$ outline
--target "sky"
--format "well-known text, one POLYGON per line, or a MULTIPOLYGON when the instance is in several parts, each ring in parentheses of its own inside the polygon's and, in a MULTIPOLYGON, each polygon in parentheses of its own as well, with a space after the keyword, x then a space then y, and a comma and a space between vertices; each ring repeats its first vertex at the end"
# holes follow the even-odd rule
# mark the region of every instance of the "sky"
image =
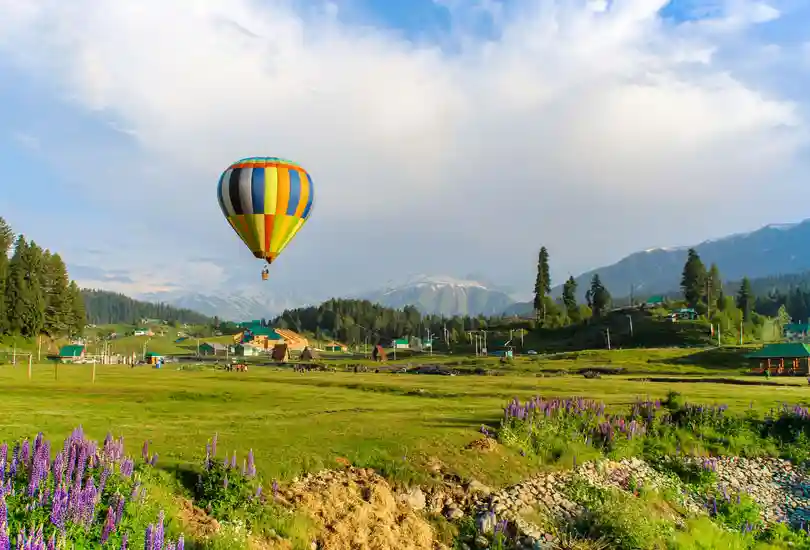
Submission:
POLYGON ((322 297, 372 290, 419 273, 462 277, 471 273, 517 290, 531 290, 538 247, 549 247, 553 279, 614 262, 637 249, 691 244, 733 233, 810 217, 810 118, 810 2, 799 0, 407 0, 223 0, 111 2, 100 0, 0 0, 0 213, 17 231, 62 254, 80 284, 136 294, 169 290, 220 292, 257 282, 261 266, 225 222, 214 194, 220 173, 239 157, 268 155, 294 159, 310 171, 317 193, 314 215, 272 267, 266 293, 302 293, 322 297))

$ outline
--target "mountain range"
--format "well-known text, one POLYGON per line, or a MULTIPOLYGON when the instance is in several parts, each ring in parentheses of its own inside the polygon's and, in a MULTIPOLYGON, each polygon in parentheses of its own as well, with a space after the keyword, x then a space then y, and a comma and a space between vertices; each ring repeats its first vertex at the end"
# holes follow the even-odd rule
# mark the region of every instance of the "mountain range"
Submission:
MULTIPOLYGON (((810 271, 810 219, 794 224, 769 225, 755 231, 705 241, 694 246, 706 265, 716 262, 725 281, 810 271)), ((412 304, 425 313, 444 315, 464 315, 523 314, 531 311, 531 304, 517 301, 508 289, 472 278, 418 275, 399 283, 390 283, 383 289, 357 293, 350 297, 366 299, 397 309, 412 304)), ((613 264, 588 271, 577 277, 579 300, 583 299, 593 274, 598 273, 603 283, 614 297, 639 296, 676 292, 679 288, 681 272, 689 246, 668 248, 656 248, 634 253, 613 264)), ((265 289, 248 287, 239 291, 214 295, 210 294, 175 292, 137 296, 143 300, 161 302, 228 320, 242 320, 274 317, 285 309, 315 304, 321 301, 317 297, 301 296, 292 293, 268 295, 265 289)), ((562 284, 552 288, 552 296, 560 296, 562 284)))
MULTIPOLYGON (((810 271, 810 219, 798 223, 768 225, 752 232, 735 234, 718 239, 709 240, 690 246, 651 249, 634 253, 611 265, 590 270, 576 277, 579 300, 583 300, 593 275, 598 273, 603 284, 614 297, 641 296, 678 292, 683 267, 689 248, 695 248, 706 267, 716 262, 724 281, 738 281, 745 277, 756 278, 810 271)), ((508 313, 527 314, 532 308, 530 303, 518 303, 509 308, 508 313)), ((552 288, 552 296, 559 297, 562 291, 562 283, 552 288)))

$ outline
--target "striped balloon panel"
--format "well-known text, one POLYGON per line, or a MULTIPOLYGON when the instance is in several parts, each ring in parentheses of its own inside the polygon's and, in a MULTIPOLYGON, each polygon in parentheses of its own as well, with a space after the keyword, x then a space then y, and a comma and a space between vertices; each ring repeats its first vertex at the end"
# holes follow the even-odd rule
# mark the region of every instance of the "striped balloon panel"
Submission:
POLYGON ((272 262, 291 241, 307 220, 311 214, 314 202, 314 189, 311 177, 301 166, 286 160, 272 157, 256 157, 243 159, 231 165, 221 176, 218 188, 218 198, 220 206, 229 223, 255 256, 272 262))

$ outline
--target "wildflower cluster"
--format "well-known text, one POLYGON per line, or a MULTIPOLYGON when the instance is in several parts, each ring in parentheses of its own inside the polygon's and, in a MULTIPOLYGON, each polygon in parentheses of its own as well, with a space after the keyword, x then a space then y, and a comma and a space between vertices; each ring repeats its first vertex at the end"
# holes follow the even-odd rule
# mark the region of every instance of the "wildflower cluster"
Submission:
POLYGON ((744 533, 758 532, 766 528, 760 517, 760 510, 756 503, 746 495, 738 493, 733 495, 723 486, 708 496, 705 503, 705 507, 710 517, 729 528, 744 533))
MULTIPOLYGON (((40 432, 33 441, 25 439, 10 446, 7 442, 0 444, 0 550, 54 550, 58 548, 98 546, 105 548, 127 548, 128 532, 136 526, 127 517, 144 501, 145 490, 138 481, 134 460, 124 454, 124 438, 114 439, 109 433, 101 446, 85 437, 80 426, 64 442, 53 457, 50 444, 40 432)), ((146 550, 183 549, 183 542, 164 545, 162 539, 149 546, 146 550)))
POLYGON ((256 476, 256 468, 252 449, 248 452, 246 457, 240 462, 235 451, 231 454, 225 454, 222 459, 217 459, 217 433, 206 446, 206 453, 195 489, 195 501, 210 514, 221 520, 238 519, 248 519, 258 512, 264 501, 261 485, 256 476))

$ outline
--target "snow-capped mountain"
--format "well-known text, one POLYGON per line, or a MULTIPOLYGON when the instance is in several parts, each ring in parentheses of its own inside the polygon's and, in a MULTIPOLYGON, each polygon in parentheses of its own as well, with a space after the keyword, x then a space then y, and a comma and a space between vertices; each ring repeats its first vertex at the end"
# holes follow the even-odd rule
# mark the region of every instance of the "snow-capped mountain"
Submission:
POLYGON ((238 322, 264 318, 269 319, 278 315, 287 309, 314 304, 319 301, 288 293, 281 294, 277 293, 270 294, 260 289, 247 288, 238 291, 215 293, 185 292, 179 291, 138 295, 138 299, 151 302, 162 302, 176 307, 185 308, 210 316, 216 316, 223 320, 238 322))
POLYGON ((401 308, 411 304, 424 313, 449 316, 458 315, 488 315, 499 314, 515 302, 511 296, 503 290, 472 279, 462 279, 446 276, 415 275, 398 284, 389 284, 386 288, 363 294, 359 297, 390 307, 401 308))

